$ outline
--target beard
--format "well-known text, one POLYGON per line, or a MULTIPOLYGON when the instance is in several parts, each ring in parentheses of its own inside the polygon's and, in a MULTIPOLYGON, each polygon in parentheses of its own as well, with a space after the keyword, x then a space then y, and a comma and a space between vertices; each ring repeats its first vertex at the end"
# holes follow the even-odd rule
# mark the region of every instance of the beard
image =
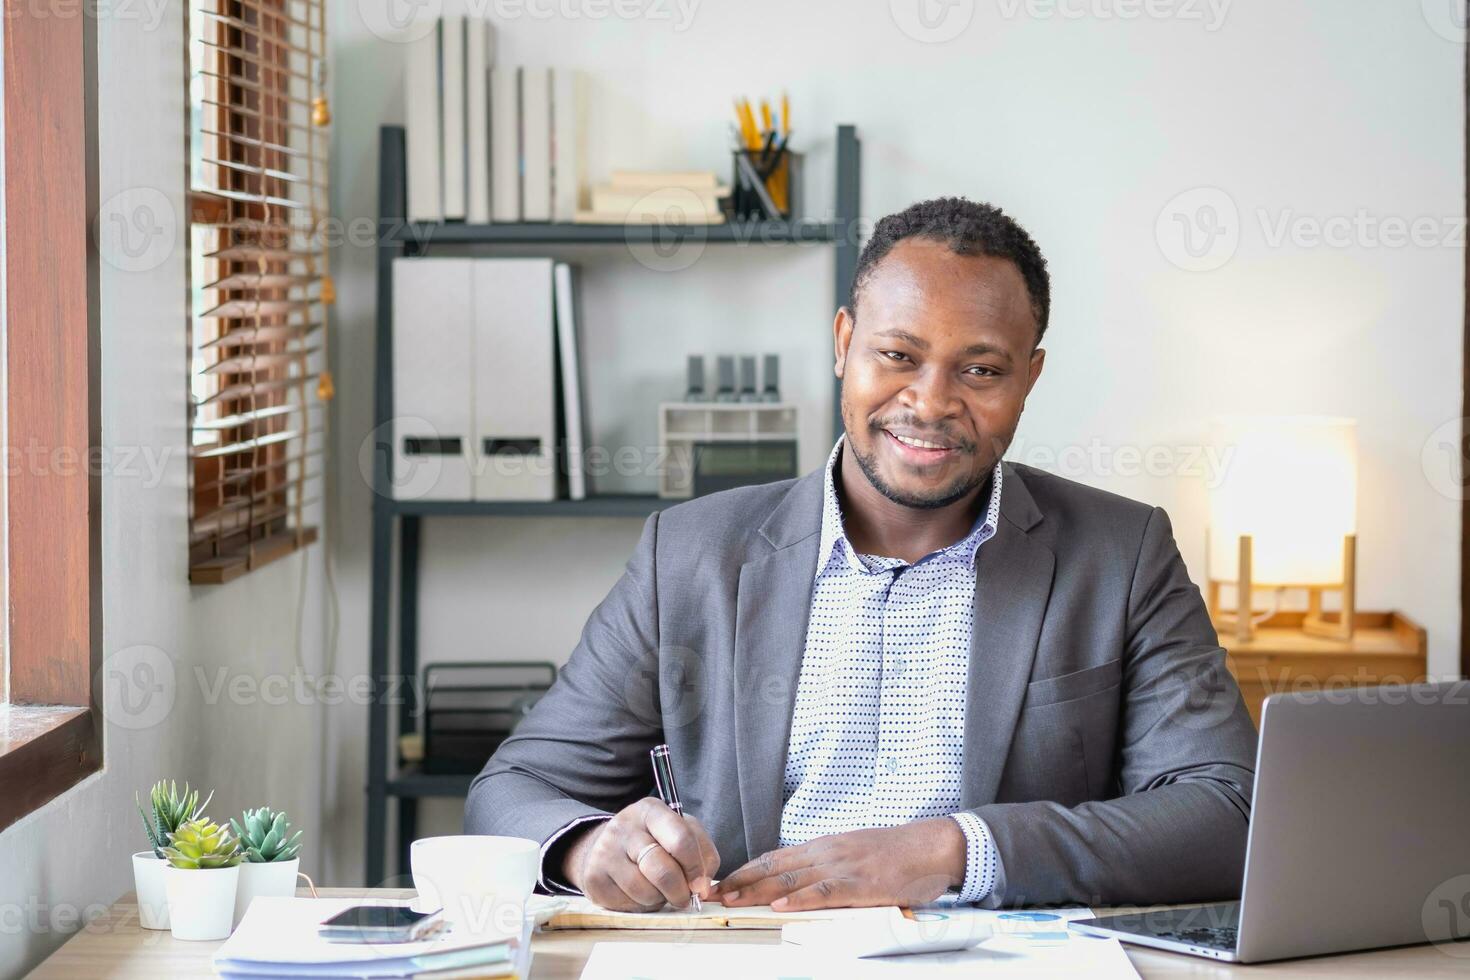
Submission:
MULTIPOLYGON (((925 510, 939 509, 959 501, 982 485, 989 476, 989 468, 958 474, 949 484, 921 493, 906 492, 892 485, 881 477, 874 454, 865 452, 850 437, 846 443, 865 478, 884 497, 897 504, 914 509, 925 510)), ((868 425, 869 436, 876 439, 888 438, 885 433, 886 422, 874 422, 868 425)), ((959 441, 961 452, 973 455, 975 447, 967 441, 959 441)))

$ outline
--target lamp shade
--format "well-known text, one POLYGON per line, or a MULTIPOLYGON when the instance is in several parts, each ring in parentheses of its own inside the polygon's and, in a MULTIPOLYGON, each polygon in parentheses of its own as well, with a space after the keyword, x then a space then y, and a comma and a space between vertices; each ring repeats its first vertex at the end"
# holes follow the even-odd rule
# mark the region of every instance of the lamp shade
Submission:
POLYGON ((1227 581, 1238 579, 1238 536, 1252 536, 1252 582, 1260 585, 1338 585, 1343 579, 1343 537, 1356 532, 1357 474, 1356 421, 1351 419, 1310 416, 1227 416, 1212 420, 1212 438, 1222 463, 1222 478, 1210 492, 1210 578, 1227 581))

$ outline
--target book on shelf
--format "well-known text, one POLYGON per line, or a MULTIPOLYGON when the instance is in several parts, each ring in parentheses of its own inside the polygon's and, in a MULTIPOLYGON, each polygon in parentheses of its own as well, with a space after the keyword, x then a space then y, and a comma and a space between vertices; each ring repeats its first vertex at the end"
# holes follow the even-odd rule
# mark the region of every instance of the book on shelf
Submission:
POLYGON ((572 222, 576 214, 584 205, 584 190, 587 185, 587 146, 588 86, 586 73, 576 69, 552 68, 552 119, 551 164, 552 194, 552 220, 558 222, 572 222))
POLYGON ((592 211, 610 214, 649 213, 664 215, 670 212, 686 215, 690 219, 700 216, 713 216, 720 213, 719 198, 728 195, 728 188, 716 187, 706 191, 697 191, 687 188, 667 188, 649 189, 611 185, 602 185, 592 190, 592 211))
POLYGON ((466 136, 465 17, 451 14, 440 19, 441 45, 440 58, 443 137, 443 207, 445 220, 464 220, 466 213, 466 136))
POLYGON ((492 220, 496 222, 517 222, 522 220, 520 159, 521 101, 520 87, 521 69, 515 67, 497 66, 490 71, 490 151, 492 220))
POLYGON ((522 197, 521 220, 531 222, 549 222, 552 215, 551 160, 552 129, 551 80, 548 68, 528 66, 521 69, 521 147, 522 197))
MULTIPOLYGON (((496 32, 491 21, 473 16, 444 15, 427 37, 409 43, 404 79, 408 219, 422 222, 465 221, 474 224, 589 220, 579 215, 605 210, 590 201, 587 183, 590 86, 587 74, 577 69, 499 65, 495 52, 496 32)), ((713 174, 678 172, 643 174, 629 171, 629 192, 688 190, 704 200, 721 189, 713 174)), ((626 223, 626 214, 593 218, 599 222, 626 223)), ((662 212, 678 206, 657 199, 650 203, 662 212)), ((692 205, 685 199, 683 210, 709 210, 713 205, 692 205)), ((644 220, 664 222, 669 218, 661 213, 644 220)))
POLYGON ((721 212, 698 214, 643 211, 625 212, 605 212, 589 210, 583 210, 576 213, 572 223, 587 225, 716 225, 725 223, 727 217, 721 212))
POLYGON ((490 130, 489 95, 489 71, 493 64, 493 27, 488 20, 470 18, 466 23, 465 66, 466 86, 466 220, 472 223, 489 223, 491 219, 490 197, 491 181, 489 156, 490 130))
MULTIPOLYGON (((719 189, 719 179, 713 171, 648 171, 614 170, 609 181, 610 186, 629 189, 640 188, 648 190, 670 188, 686 188, 697 192, 704 191, 712 193, 719 189)), ((728 189, 722 189, 721 193, 728 194, 728 189)))
POLYGON ((439 33, 437 29, 407 44, 404 79, 407 198, 407 218, 413 221, 438 222, 443 220, 441 123, 439 73, 439 33))

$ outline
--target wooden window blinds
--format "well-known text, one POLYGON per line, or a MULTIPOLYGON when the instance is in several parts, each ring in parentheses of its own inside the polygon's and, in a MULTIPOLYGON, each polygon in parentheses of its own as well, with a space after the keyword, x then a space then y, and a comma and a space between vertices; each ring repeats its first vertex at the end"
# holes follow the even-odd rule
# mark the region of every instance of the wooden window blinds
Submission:
POLYGON ((187 235, 190 261, 189 523, 190 581, 201 584, 220 584, 312 543, 318 534, 306 521, 322 494, 327 404, 333 393, 326 357, 327 307, 334 299, 324 232, 328 211, 329 111, 325 94, 325 0, 191 0, 189 12, 190 212, 187 235))

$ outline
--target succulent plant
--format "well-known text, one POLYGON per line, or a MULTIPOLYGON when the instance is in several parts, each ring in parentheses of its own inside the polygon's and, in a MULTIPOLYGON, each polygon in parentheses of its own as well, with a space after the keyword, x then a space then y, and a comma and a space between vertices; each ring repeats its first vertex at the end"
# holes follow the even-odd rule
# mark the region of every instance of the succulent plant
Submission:
POLYGON ((231 819, 230 823, 241 844, 245 861, 252 863, 286 862, 294 859, 299 852, 302 830, 290 835, 291 826, 284 811, 275 811, 266 806, 253 810, 245 810, 240 821, 231 819))
POLYGON ((212 798, 212 793, 200 804, 198 791, 191 791, 187 781, 181 796, 175 782, 159 780, 150 790, 150 809, 145 811, 135 792, 135 803, 143 820, 146 834, 156 856, 160 858, 165 857, 163 851, 170 843, 173 835, 182 824, 198 819, 212 798))
POLYGON ((171 845, 163 848, 164 855, 174 868, 207 870, 232 867, 239 864, 243 856, 238 842, 231 834, 229 830, 211 822, 206 818, 198 818, 184 823, 174 832, 171 845))

